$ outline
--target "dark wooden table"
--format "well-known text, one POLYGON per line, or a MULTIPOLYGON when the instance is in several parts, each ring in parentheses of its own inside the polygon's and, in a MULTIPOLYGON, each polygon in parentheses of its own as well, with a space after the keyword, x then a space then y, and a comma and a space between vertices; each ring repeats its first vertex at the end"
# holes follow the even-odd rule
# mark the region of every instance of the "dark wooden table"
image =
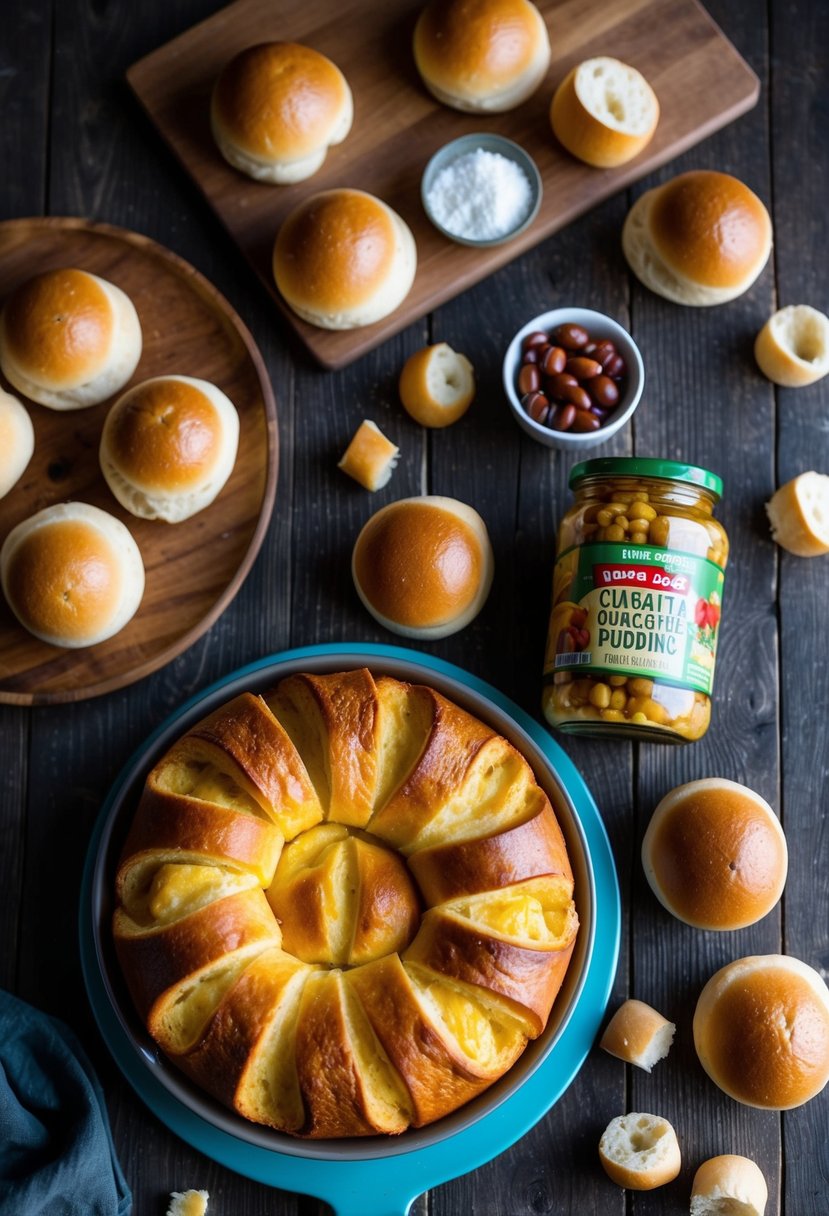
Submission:
POLYGON ((753 336, 774 307, 803 301, 829 311, 827 172, 829 7, 820 0, 712 0, 707 6, 761 78, 758 108, 663 170, 654 181, 697 165, 726 170, 743 178, 771 207, 776 232, 773 260, 749 294, 715 309, 680 309, 648 293, 628 274, 620 251, 619 230, 637 189, 619 196, 340 374, 321 373, 290 338, 266 295, 128 94, 122 79, 127 65, 218 8, 216 0, 169 0, 135 4, 96 0, 42 0, 7 9, 0 49, 0 217, 73 213, 143 231, 180 253, 212 280, 246 319, 262 349, 278 398, 281 452, 277 505, 262 552, 235 602, 202 640, 169 666, 127 689, 74 707, 0 708, 0 984, 67 1020, 79 1031, 98 1067, 109 1099, 114 1135, 139 1216, 161 1216, 169 1190, 206 1186, 216 1216, 309 1215, 324 1210, 315 1200, 271 1190, 211 1163, 167 1131, 128 1090, 100 1041, 81 989, 75 926, 80 873, 89 834, 105 791, 125 759, 156 723, 196 690, 247 661, 287 647, 323 641, 394 641, 365 614, 351 586, 349 561, 353 538, 372 510, 396 497, 432 491, 476 505, 488 523, 496 554, 496 579, 486 610, 464 633, 422 649, 464 665, 537 714, 556 523, 567 500, 568 459, 525 440, 506 413, 499 385, 501 354, 517 326, 557 303, 580 303, 607 311, 629 326, 642 349, 649 377, 641 419, 601 453, 677 457, 715 469, 725 478, 722 517, 732 542, 713 722, 703 741, 681 749, 562 739, 595 794, 612 839, 624 904, 622 949, 612 1004, 631 994, 653 1003, 680 1026, 672 1056, 649 1076, 595 1050, 562 1101, 507 1154, 416 1202, 417 1216, 484 1216, 668 1214, 687 1212, 692 1172, 708 1155, 737 1151, 758 1160, 770 1185, 769 1215, 816 1216, 829 1212, 829 1090, 801 1110, 780 1114, 740 1107, 712 1086, 696 1061, 689 1028, 696 995, 715 968, 740 955, 785 951, 829 972, 829 849, 824 822, 829 745, 827 642, 829 559, 793 559, 771 544, 762 506, 777 485, 806 469, 829 471, 829 382, 799 391, 776 390, 759 375, 752 358, 753 336), (638 861, 642 833, 657 800, 680 781, 717 774, 748 783, 780 811, 790 844, 790 875, 782 905, 758 925, 736 933, 698 932, 670 918, 651 896, 638 861), (398 369, 411 350, 443 338, 474 358, 479 395, 466 420, 444 432, 424 433, 404 415, 394 391, 398 369), (622 1193, 597 1166, 596 1143, 610 1117, 637 1108, 662 1113, 677 1126, 685 1164, 677 1182, 648 1194, 622 1193), (370 497, 334 468, 346 440, 366 413, 400 444, 404 456, 388 489, 370 497))

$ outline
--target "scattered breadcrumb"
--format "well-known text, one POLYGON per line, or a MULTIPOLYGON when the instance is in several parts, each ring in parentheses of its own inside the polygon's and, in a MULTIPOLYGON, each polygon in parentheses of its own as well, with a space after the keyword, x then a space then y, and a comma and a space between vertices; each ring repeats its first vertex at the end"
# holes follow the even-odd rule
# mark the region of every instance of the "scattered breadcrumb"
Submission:
POLYGON ((209 1195, 207 1191, 190 1189, 184 1192, 172 1192, 166 1216, 206 1216, 209 1195))

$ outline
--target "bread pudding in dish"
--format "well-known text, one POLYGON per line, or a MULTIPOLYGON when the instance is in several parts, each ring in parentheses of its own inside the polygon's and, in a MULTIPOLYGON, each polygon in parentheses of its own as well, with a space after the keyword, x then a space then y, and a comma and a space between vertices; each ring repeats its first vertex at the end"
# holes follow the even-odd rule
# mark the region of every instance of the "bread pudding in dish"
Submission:
POLYGON ((243 1117, 289 1134, 320 1139, 397 1133, 431 1123, 457 1109, 499 1079, 545 1026, 570 961, 578 928, 570 863, 555 813, 526 760, 503 736, 435 690, 361 670, 324 675, 292 674, 263 696, 244 692, 196 724, 165 753, 148 777, 118 865, 113 933, 117 955, 137 1010, 159 1048, 198 1085, 243 1117))

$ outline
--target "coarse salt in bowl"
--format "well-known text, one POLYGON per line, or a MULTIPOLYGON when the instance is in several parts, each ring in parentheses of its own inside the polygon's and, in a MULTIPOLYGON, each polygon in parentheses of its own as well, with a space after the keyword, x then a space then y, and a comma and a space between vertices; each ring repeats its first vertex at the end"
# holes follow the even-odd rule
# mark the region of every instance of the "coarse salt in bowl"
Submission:
POLYGON ((439 149, 428 162, 422 178, 421 195, 424 208, 430 220, 443 235, 458 243, 475 247, 489 247, 511 240, 531 224, 539 210, 542 193, 541 177, 534 161, 517 143, 498 135, 483 132, 460 137, 439 149))
POLYGON ((514 336, 505 353, 502 369, 503 387, 514 419, 525 433, 544 446, 576 452, 602 444, 608 440, 628 423, 641 400, 645 378, 644 367, 640 351, 630 334, 614 319, 597 311, 575 307, 561 307, 532 318, 514 336), (610 338, 625 361, 627 372, 625 389, 616 407, 598 430, 587 432, 557 431, 534 421, 523 407, 517 387, 517 378, 521 363, 523 338, 536 331, 550 332, 563 324, 575 324, 585 328, 594 342, 610 338))

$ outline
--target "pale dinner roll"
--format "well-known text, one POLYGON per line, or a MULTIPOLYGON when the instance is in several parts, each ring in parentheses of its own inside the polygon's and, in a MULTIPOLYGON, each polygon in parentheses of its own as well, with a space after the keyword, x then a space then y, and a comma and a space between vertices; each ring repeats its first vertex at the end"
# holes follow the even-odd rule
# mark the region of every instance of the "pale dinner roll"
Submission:
POLYGON ((675 1035, 676 1026, 647 1004, 636 999, 629 999, 618 1008, 605 1029, 599 1045, 602 1049, 626 1062, 651 1072, 654 1064, 668 1055, 675 1035))
POLYGON ((403 636, 421 639, 438 639, 463 629, 479 612, 487 598, 493 575, 493 554, 484 522, 472 508, 452 498, 437 496, 402 499, 379 510, 367 522, 356 540, 352 561, 352 573, 356 589, 365 607, 381 625, 403 636))
POLYGON ((17 398, 0 388, 0 498, 6 495, 22 476, 34 452, 34 431, 30 416, 25 408, 17 398))
POLYGON ((607 168, 618 166, 632 159, 651 141, 659 119, 659 104, 653 89, 636 69, 613 58, 601 57, 587 60, 572 69, 557 88, 550 108, 550 119, 553 131, 560 143, 573 155, 594 167, 607 168))
POLYGON ((466 412, 475 395, 475 383, 473 366, 464 355, 456 352, 444 341, 421 349, 409 357, 400 373, 399 392, 404 409, 421 425, 432 428, 442 428, 454 423, 466 412))
POLYGON ((381 200, 360 190, 342 188, 317 193, 298 204, 283 222, 276 239, 273 256, 273 272, 276 285, 288 305, 301 318, 323 328, 337 330, 373 324, 395 310, 407 295, 414 280, 417 256, 413 235, 403 220, 381 200))
POLYGON ((705 306, 726 302, 744 293, 762 272, 773 244, 770 216, 761 200, 739 180, 727 174, 705 170, 686 172, 642 195, 632 207, 624 224, 622 240, 624 254, 631 268, 643 284, 661 296, 679 304, 705 306))
POLYGON ((787 387, 802 387, 814 383, 829 372, 829 317, 808 305, 792 305, 779 310, 772 315, 757 336, 754 351, 759 368, 768 379, 779 385, 787 387))
POLYGON ((678 1175, 681 1167, 681 1155, 675 1131, 671 1124, 660 1116, 635 1112, 613 1118, 600 1139, 599 1150, 600 1161, 611 1180, 626 1189, 649 1190, 670 1182, 678 1175))
POLYGON ((721 778, 708 778, 681 785, 670 791, 656 807, 642 842, 642 863, 651 889, 666 909, 683 922, 703 929, 732 930, 752 924, 767 914, 779 900, 786 882, 788 859, 786 840, 776 814, 760 795, 738 783, 721 778))
POLYGON ((829 990, 818 973, 800 960, 785 955, 748 956, 724 966, 706 984, 698 1000, 693 1022, 694 1043, 701 1064, 712 1080, 728 1095, 745 1105, 769 1109, 789 1109, 805 1103, 821 1091, 829 1079, 829 990))
POLYGON ((383 435, 375 423, 370 420, 364 420, 356 431, 343 456, 338 463, 338 467, 367 489, 373 492, 383 488, 390 479, 399 455, 399 448, 383 435))
POLYGON ((472 112, 500 112, 514 108, 531 95, 542 81, 550 61, 550 43, 544 19, 530 0, 433 0, 422 11, 415 27, 413 49, 416 66, 426 87, 441 102, 458 110, 472 112))
POLYGON ((213 90, 211 105, 211 128, 221 154, 231 165, 256 180, 273 183, 294 183, 313 175, 324 162, 329 147, 339 143, 349 134, 353 117, 352 93, 340 69, 325 56, 311 48, 290 42, 269 42, 245 48, 224 67, 213 90))
POLYGON ((0 317, 0 367, 11 384, 30 399, 55 410, 71 410, 96 405, 122 388, 133 374, 142 352, 142 333, 136 310, 129 298, 120 288, 82 269, 62 268, 37 275, 16 288, 8 299, 0 317))
POLYGON ((139 549, 127 528, 118 519, 91 505, 73 502, 48 507, 20 523, 9 533, 0 551, 0 579, 6 600, 23 627, 43 641, 65 648, 85 647, 101 642, 121 630, 137 611, 144 591, 144 569, 139 549))
POLYGON ((99 454, 101 468, 109 487, 122 506, 138 517, 176 523, 188 518, 212 503, 227 481, 233 469, 238 448, 239 418, 234 405, 219 388, 203 380, 177 374, 147 380, 127 391, 110 409, 103 427, 99 454))
POLYGON ((779 488, 765 506, 772 529, 772 539, 788 551, 798 556, 812 557, 829 553, 829 476, 812 471, 801 474, 779 488))
POLYGON ((711 1158, 700 1165, 693 1180, 690 1204, 690 1216, 764 1216, 768 1195, 767 1185, 762 1172, 754 1161, 742 1156, 727 1154, 711 1158))

